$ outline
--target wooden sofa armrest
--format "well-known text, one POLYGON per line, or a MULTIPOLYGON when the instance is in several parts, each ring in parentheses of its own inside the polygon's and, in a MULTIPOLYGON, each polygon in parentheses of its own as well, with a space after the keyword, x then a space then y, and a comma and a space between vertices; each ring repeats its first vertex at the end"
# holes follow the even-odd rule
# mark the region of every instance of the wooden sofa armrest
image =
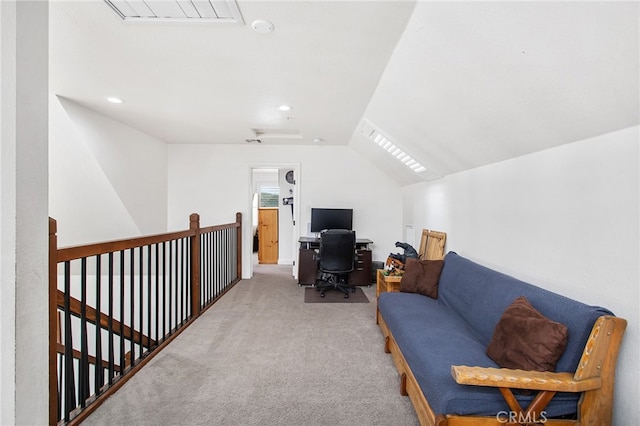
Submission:
POLYGON ((524 418, 536 419, 543 414, 545 408, 557 392, 581 392, 601 388, 602 380, 599 376, 577 381, 572 373, 539 372, 499 368, 460 366, 452 366, 452 375, 458 384, 489 386, 498 388, 511 410, 524 418), (522 408, 513 393, 512 389, 534 390, 538 392, 526 409, 522 408))
POLYGON ((578 407, 578 415, 587 424, 610 424, 613 411, 613 392, 616 361, 621 341, 627 323, 624 319, 604 314, 598 318, 594 324, 575 373, 536 372, 510 369, 461 366, 452 366, 451 371, 453 377, 458 384, 494 387, 498 388, 510 408, 522 418, 537 419, 557 392, 583 392, 578 407), (512 389, 521 389, 537 391, 536 395, 526 409, 522 409, 514 395, 512 389))
POLYGON ((574 373, 529 371, 503 368, 461 366, 452 366, 451 369, 453 378, 460 384, 486 386, 492 387, 563 392, 580 392, 600 388, 602 384, 601 378, 597 377, 581 380, 574 380, 574 373))

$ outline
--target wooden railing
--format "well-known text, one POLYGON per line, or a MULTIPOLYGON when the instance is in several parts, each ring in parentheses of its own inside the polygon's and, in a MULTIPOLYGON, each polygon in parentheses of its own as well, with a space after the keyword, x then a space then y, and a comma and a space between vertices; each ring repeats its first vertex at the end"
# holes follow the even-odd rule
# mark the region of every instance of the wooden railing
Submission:
POLYGON ((50 218, 49 315, 50 424, 78 424, 212 304, 241 279, 241 229, 242 215, 237 213, 235 223, 201 228, 198 214, 191 214, 189 230, 157 235, 58 249, 56 220, 50 218))

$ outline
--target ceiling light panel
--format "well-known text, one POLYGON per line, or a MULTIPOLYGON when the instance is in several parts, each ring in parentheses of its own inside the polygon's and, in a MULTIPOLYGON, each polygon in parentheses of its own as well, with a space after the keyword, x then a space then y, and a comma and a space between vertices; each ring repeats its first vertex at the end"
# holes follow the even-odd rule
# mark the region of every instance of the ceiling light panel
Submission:
POLYGON ((365 118, 360 126, 360 132, 370 140, 378 145, 410 169, 417 173, 422 173, 428 169, 418 162, 396 145, 388 138, 385 136, 369 122, 365 118))
POLYGON ((138 22, 206 22, 229 23, 244 23, 242 16, 235 0, 104 0, 123 20, 138 22))

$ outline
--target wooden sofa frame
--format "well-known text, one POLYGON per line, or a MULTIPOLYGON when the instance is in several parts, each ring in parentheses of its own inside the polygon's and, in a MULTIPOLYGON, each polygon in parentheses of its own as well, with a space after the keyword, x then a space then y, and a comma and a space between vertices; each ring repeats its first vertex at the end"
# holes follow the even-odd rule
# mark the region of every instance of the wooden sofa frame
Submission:
MULTIPOLYGON (((376 319, 385 339, 385 352, 391 354, 400 376, 400 391, 402 395, 409 396, 422 426, 462 426, 520 424, 569 425, 586 425, 603 426, 612 424, 613 403, 615 372, 619 349, 627 323, 625 319, 612 316, 601 316, 595 323, 587 341, 575 373, 559 372, 543 372, 481 367, 452 365, 451 370, 453 380, 460 384, 475 386, 491 386, 499 389, 510 409, 503 417, 495 416, 489 417, 453 415, 434 413, 381 314, 377 310, 376 319), (544 409, 552 399, 556 392, 583 392, 578 403, 576 420, 544 418, 544 409), (538 392, 527 408, 522 408, 512 393, 512 389, 524 389, 538 392)), ((421 259, 443 259, 446 233, 424 230, 420 249, 421 259), (422 249, 427 246, 442 248, 431 252, 422 249)), ((383 291, 378 281, 377 295, 383 291)))
MULTIPOLYGON (((459 384, 496 387, 501 391, 511 410, 512 417, 519 420, 515 423, 534 424, 556 392, 583 392, 578 404, 577 420, 544 419, 544 425, 611 425, 612 419, 615 369, 620 345, 627 321, 621 318, 610 316, 601 316, 594 325, 575 373, 542 372, 465 366, 452 366, 452 378, 459 384), (522 408, 513 395, 511 389, 526 389, 539 392, 528 408, 522 408)), ((453 426, 462 425, 498 425, 507 423, 507 418, 447 415, 434 413, 382 317, 378 311, 377 320, 385 339, 385 352, 391 354, 401 378, 400 389, 401 394, 409 397, 418 416, 421 425, 453 426)))

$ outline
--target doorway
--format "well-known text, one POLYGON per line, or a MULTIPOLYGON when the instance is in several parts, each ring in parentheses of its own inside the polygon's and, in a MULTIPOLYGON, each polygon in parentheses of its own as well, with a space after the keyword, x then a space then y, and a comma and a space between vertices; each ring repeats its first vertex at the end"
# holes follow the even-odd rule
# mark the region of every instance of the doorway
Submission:
POLYGON ((293 277, 297 276, 296 264, 297 256, 297 241, 299 232, 296 225, 299 212, 297 200, 299 196, 299 183, 296 179, 300 165, 294 164, 272 164, 274 165, 251 166, 251 215, 253 251, 251 258, 251 277, 255 268, 262 264, 268 264, 291 265, 293 277))

